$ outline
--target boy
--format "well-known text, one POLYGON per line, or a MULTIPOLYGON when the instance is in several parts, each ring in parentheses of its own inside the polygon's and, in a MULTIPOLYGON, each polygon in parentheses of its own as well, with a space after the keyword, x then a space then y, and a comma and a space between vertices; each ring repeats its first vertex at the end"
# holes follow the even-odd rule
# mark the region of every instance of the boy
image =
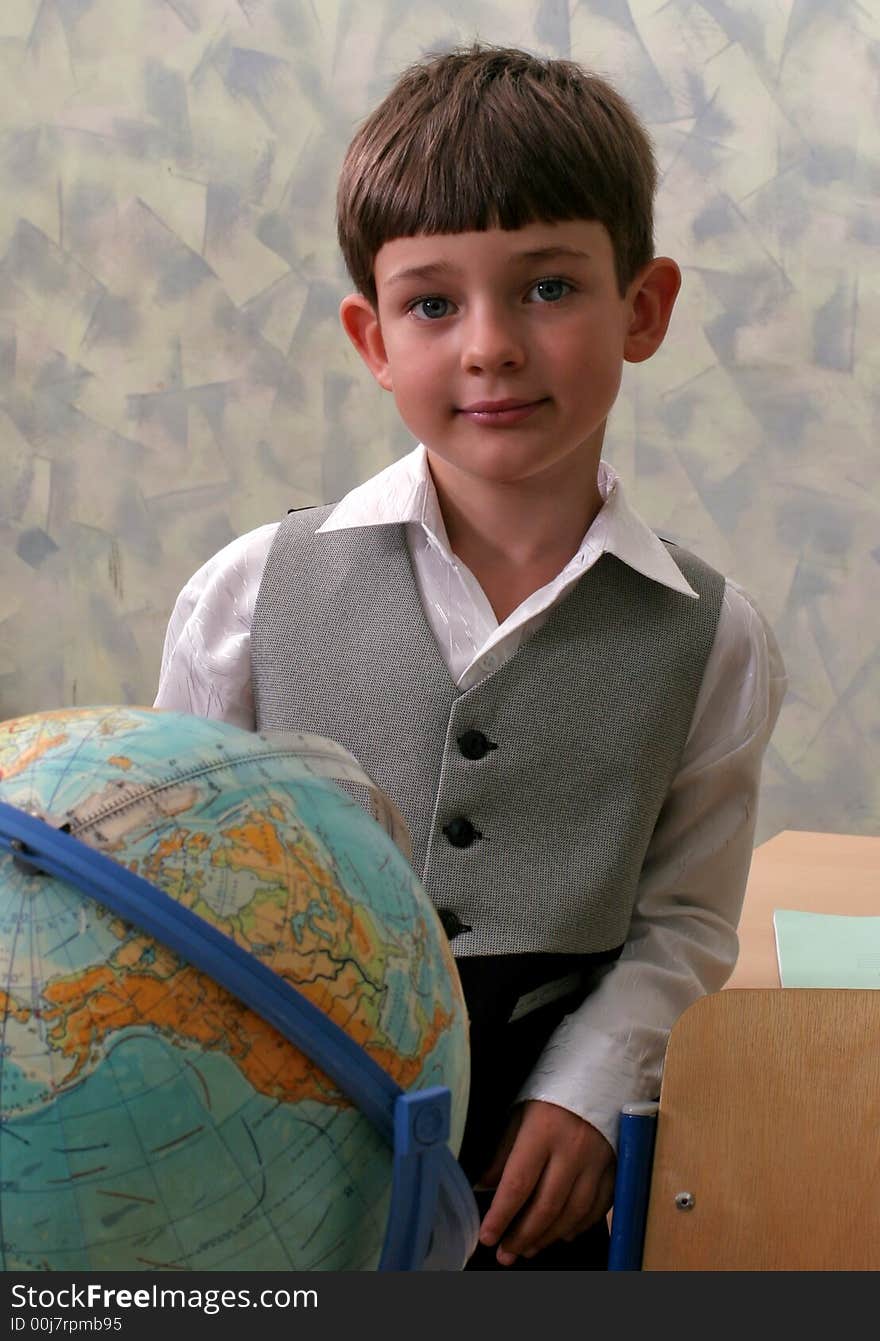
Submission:
POLYGON ((618 392, 623 363, 647 360, 663 341, 681 280, 676 262, 653 254, 652 207, 656 175, 650 143, 632 111, 608 85, 573 64, 480 45, 432 58, 409 69, 354 136, 339 177, 339 241, 356 290, 339 309, 346 333, 421 445, 335 506, 301 511, 234 542, 205 565, 182 591, 169 624, 157 706, 223 717, 240 725, 317 731, 346 745, 398 804, 413 834, 413 862, 451 937, 471 1014, 472 1090, 461 1162, 481 1190, 481 1246, 469 1265, 574 1268, 603 1265, 620 1104, 656 1095, 668 1028, 694 998, 723 986, 736 958, 735 930, 750 859, 761 758, 780 706, 785 677, 773 636, 747 597, 694 556, 656 537, 628 507, 615 473, 599 459, 608 415, 618 392))

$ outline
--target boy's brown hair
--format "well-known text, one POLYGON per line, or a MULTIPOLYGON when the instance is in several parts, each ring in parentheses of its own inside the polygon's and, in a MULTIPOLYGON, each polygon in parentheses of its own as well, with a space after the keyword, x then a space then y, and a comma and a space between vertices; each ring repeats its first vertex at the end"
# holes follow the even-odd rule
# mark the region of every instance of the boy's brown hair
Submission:
POLYGON ((602 79, 567 60, 539 58, 521 50, 477 44, 430 56, 408 68, 355 134, 342 165, 337 194, 337 231, 343 257, 356 288, 376 306, 373 260, 384 243, 398 237, 518 228, 530 223, 583 219, 603 223, 612 239, 618 286, 622 295, 637 271, 653 257, 653 203, 657 171, 650 141, 632 108, 602 79))

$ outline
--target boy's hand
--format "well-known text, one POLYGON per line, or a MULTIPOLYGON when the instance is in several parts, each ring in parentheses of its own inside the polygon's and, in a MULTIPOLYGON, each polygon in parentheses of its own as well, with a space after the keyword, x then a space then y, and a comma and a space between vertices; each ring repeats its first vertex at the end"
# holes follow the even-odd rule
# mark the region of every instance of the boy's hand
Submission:
POLYGON ((496 1255, 501 1265, 510 1266, 518 1255, 529 1257, 558 1239, 571 1239, 598 1221, 608 1211, 613 1198, 615 1155, 607 1141, 594 1126, 565 1108, 540 1100, 529 1100, 518 1106, 510 1122, 491 1166, 486 1171, 478 1185, 498 1188, 480 1229, 480 1241, 490 1247, 502 1240, 496 1255))

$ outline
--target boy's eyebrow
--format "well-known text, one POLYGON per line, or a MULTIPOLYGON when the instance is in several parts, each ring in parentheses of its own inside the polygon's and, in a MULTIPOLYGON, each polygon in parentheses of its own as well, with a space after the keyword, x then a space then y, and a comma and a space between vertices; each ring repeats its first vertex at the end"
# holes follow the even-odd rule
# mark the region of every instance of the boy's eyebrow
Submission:
POLYGON ((386 280, 386 288, 407 279, 428 279, 438 275, 455 273, 456 267, 447 262, 437 262, 418 266, 407 267, 397 271, 386 280))
POLYGON ((590 254, 580 249, 565 245, 552 245, 546 247, 520 253, 510 258, 512 261, 542 259, 547 259, 557 256, 565 256, 588 260, 592 259, 590 254))
MULTIPOLYGON (((457 266, 445 261, 404 268, 395 272, 386 281, 386 287, 411 279, 429 279, 439 275, 457 273, 457 266)), ((562 245, 553 245, 514 254, 508 259, 512 265, 519 262, 550 259, 560 256, 591 260, 590 254, 574 247, 562 245)))

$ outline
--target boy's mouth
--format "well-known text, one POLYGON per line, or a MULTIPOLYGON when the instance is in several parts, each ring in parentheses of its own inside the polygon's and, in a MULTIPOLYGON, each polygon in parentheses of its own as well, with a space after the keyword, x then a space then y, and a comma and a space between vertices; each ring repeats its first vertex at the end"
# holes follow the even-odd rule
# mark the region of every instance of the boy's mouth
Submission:
POLYGON ((546 397, 538 400, 530 401, 515 399, 507 399, 496 401, 480 401, 460 408, 459 413, 476 422, 492 426, 503 426, 516 423, 527 417, 546 402, 546 397))

